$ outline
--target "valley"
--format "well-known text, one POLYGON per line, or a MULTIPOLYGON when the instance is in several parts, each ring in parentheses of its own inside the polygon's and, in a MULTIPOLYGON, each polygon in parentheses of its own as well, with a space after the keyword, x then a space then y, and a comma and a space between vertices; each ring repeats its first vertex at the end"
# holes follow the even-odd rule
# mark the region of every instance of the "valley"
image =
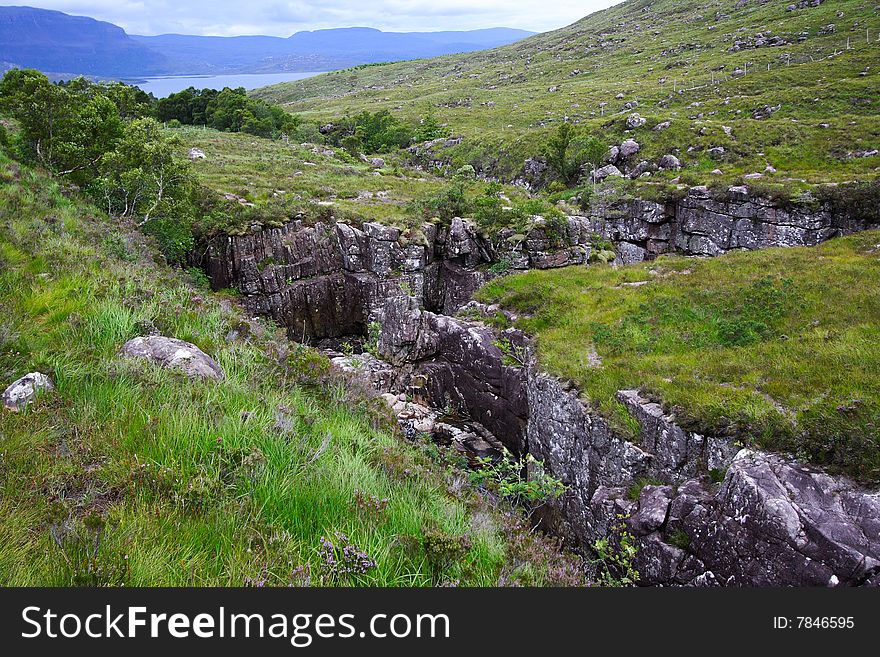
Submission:
POLYGON ((10 584, 426 586, 875 586, 880 584, 880 285, 880 26, 876 6, 858 0, 783 2, 752 0, 628 0, 565 28, 480 52, 352 67, 250 92, 189 90, 158 102, 119 85, 52 85, 36 71, 11 73, 4 79, 0 229, 0 372, 21 386, 50 385, 0 416, 0 483, 7 515, 0 556, 10 584), (69 118, 70 133, 49 129, 33 98, 69 118))

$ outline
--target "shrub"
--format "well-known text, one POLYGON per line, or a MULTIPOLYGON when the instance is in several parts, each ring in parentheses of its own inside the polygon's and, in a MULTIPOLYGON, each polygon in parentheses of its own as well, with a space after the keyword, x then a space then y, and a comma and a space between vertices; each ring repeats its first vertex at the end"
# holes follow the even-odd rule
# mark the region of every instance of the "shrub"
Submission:
POLYGON ((592 547, 597 557, 593 562, 596 566, 599 585, 610 587, 622 587, 635 585, 641 577, 634 565, 638 550, 635 538, 626 528, 623 516, 618 516, 617 521, 612 526, 609 535, 595 541, 592 547))
POLYGON ((485 487, 498 493, 500 497, 517 502, 543 502, 560 496, 566 490, 560 480, 554 478, 545 471, 542 462, 536 460, 531 454, 516 459, 506 449, 501 458, 494 461, 489 457, 478 458, 479 468, 468 473, 473 484, 485 487))

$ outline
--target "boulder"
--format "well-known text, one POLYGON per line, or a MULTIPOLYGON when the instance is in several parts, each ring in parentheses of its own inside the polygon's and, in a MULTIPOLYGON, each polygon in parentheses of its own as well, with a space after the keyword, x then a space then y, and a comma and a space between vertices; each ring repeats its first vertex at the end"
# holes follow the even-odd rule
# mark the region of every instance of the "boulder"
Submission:
POLYGON ((634 113, 629 115, 626 119, 625 124, 628 129, 633 129, 641 127, 645 125, 648 120, 637 113, 634 113))
POLYGON ((676 156, 669 154, 662 156, 659 162, 659 167, 662 169, 677 170, 681 168, 681 164, 680 160, 676 156))
POLYGON ((714 159, 721 159, 725 154, 725 148, 722 146, 716 146, 718 147, 713 147, 708 150, 708 154, 714 159))
POLYGON ((20 378, 7 387, 2 396, 3 404, 4 408, 14 412, 18 412, 34 401, 34 400, 39 393, 45 391, 51 391, 55 389, 54 384, 48 376, 39 372, 32 372, 20 378))
POLYGON ((604 158, 604 162, 615 165, 620 155, 620 148, 617 146, 611 146, 606 154, 604 158))
POLYGON ((158 335, 138 337, 128 341, 122 348, 121 355, 126 358, 135 358, 148 360, 162 367, 179 371, 191 378, 206 378, 218 380, 224 379, 225 375, 221 367, 210 357, 193 344, 174 338, 158 335))
POLYGON ((597 182, 609 177, 622 177, 622 174, 616 166, 609 164, 594 171, 593 177, 597 182))
POLYGON ((193 147, 189 149, 188 154, 188 158, 193 161, 199 159, 206 159, 206 155, 201 149, 193 147))
POLYGON ((632 139, 627 139, 620 145, 619 149, 619 153, 620 157, 625 159, 630 157, 640 151, 640 146, 638 142, 632 139))

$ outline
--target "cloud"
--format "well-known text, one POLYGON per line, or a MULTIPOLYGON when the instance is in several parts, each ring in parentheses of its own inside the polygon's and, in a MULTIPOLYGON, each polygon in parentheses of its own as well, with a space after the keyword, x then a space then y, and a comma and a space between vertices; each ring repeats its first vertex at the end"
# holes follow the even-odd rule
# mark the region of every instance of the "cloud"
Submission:
POLYGON ((248 34, 287 36, 297 31, 339 27, 364 26, 391 31, 423 31, 475 29, 500 26, 542 31, 558 28, 571 23, 587 14, 616 3, 621 0, 557 0, 549 5, 531 0, 448 0, 428 2, 421 0, 303 0, 272 0, 243 3, 238 0, 48 0, 35 0, 33 6, 87 16, 117 24, 131 34, 179 33, 226 36, 248 34))

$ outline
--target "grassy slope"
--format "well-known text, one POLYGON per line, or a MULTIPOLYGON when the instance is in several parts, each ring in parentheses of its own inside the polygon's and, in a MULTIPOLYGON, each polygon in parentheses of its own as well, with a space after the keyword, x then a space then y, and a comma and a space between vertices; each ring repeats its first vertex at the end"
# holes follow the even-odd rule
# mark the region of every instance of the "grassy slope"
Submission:
POLYGON ((787 2, 775 1, 762 4, 755 0, 738 9, 734 0, 631 0, 589 16, 568 27, 485 52, 343 71, 259 90, 257 96, 286 104, 290 110, 324 121, 363 109, 388 108, 401 115, 415 118, 434 107, 438 117, 466 139, 451 152, 457 164, 493 165, 503 175, 512 176, 527 156, 538 154, 550 128, 565 117, 598 133, 609 145, 627 136, 635 136, 643 146, 640 156, 650 160, 678 148, 690 183, 720 179, 708 173, 719 166, 723 171, 722 181, 731 182, 746 172, 763 171, 768 162, 779 170, 773 178, 781 182, 790 177, 813 182, 849 180, 877 175, 880 157, 848 159, 846 153, 880 147, 880 19, 872 2, 857 0, 828 1, 817 7, 786 12, 787 2), (758 32, 783 36, 790 45, 728 52, 735 38, 752 37, 758 32), (624 103, 638 101, 637 111, 648 119, 647 127, 626 135, 624 103), (768 119, 754 120, 751 111, 765 105, 782 107, 768 119), (723 145, 729 153, 721 163, 708 158, 707 149, 723 145), (657 133, 648 129, 664 120, 672 120, 671 128, 657 133), (730 72, 748 64, 748 76, 733 79, 730 72), (820 28, 833 22, 836 32, 819 36, 820 28), (805 42, 796 41, 801 31, 809 33, 805 42), (722 125, 733 128, 729 137, 722 125))
POLYGON ((539 359, 548 370, 578 382, 587 396, 622 429, 632 431, 632 420, 614 396, 619 389, 643 388, 674 409, 681 423, 709 433, 730 433, 772 448, 793 451, 806 460, 831 466, 873 482, 880 480, 880 260, 880 233, 875 231, 838 239, 816 247, 732 253, 706 261, 671 256, 629 267, 579 267, 527 273, 494 280, 478 296, 526 314, 516 324, 536 337, 539 359), (594 348, 603 362, 597 368, 589 355, 594 348))
MULTIPOLYGON (((198 128, 187 127, 167 130, 180 138, 187 148, 196 147, 206 152, 206 159, 194 161, 194 170, 203 184, 221 193, 233 193, 257 205, 255 215, 265 224, 282 223, 300 213, 306 218, 359 222, 376 221, 400 227, 417 226, 422 223, 407 207, 412 202, 435 194, 444 187, 445 181, 427 173, 396 165, 392 158, 388 158, 386 167, 378 168, 351 158, 344 150, 293 144, 241 134, 198 128)), ((231 233, 249 229, 247 222, 234 221, 223 229, 231 233)), ((505 187, 509 199, 523 199, 527 196, 521 188, 505 187)), ((483 194, 484 185, 475 181, 466 185, 470 195, 483 194)))
POLYGON ((63 195, 53 181, 16 165, 0 152, 0 380, 7 382, 34 369, 50 373, 58 387, 20 415, 0 410, 0 585, 124 584, 129 585, 242 585, 250 579, 280 585, 302 581, 302 567, 310 567, 312 584, 426 585, 442 577, 485 586, 518 578, 510 569, 535 557, 528 570, 531 582, 546 582, 546 551, 531 534, 510 538, 517 530, 492 513, 466 486, 453 495, 443 474, 418 451, 380 428, 374 397, 356 394, 345 380, 313 378, 284 365, 286 342, 269 328, 229 342, 225 334, 243 320, 229 300, 192 286, 183 274, 154 261, 153 252, 136 232, 63 195), (222 383, 193 381, 142 363, 120 361, 116 354, 124 341, 138 334, 148 322, 167 334, 194 342, 218 359, 229 377, 222 383), (350 579, 322 575, 318 541, 342 531, 379 564, 366 575, 350 579), (428 531, 467 537, 472 547, 449 571, 434 574, 422 551, 402 548, 428 531), (385 511, 357 510, 354 491, 389 499, 385 511), (284 410, 286 427, 277 424, 278 409, 284 410))

